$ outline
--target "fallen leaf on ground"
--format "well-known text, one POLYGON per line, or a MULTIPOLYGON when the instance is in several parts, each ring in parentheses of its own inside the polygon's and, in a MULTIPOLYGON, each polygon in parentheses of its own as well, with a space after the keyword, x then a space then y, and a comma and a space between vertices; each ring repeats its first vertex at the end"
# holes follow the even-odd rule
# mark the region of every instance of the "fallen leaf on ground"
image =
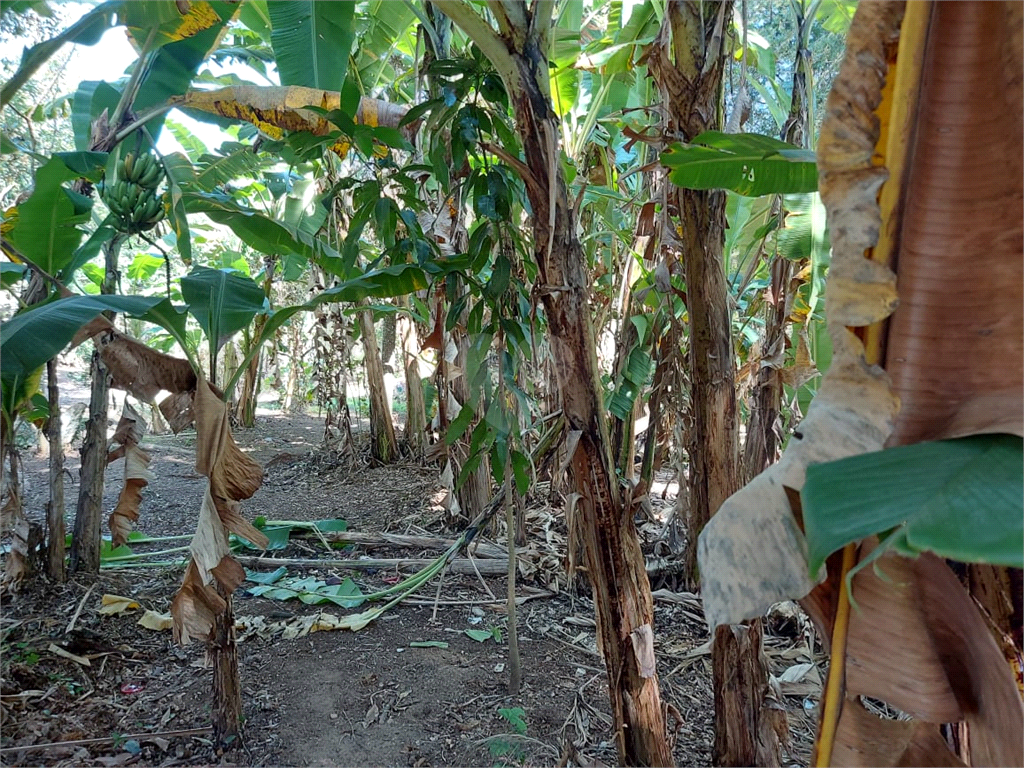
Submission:
POLYGON ((172 629, 173 625, 173 619, 169 613, 160 613, 150 610, 146 610, 144 614, 137 623, 141 626, 148 629, 156 631, 163 631, 172 629))
POLYGON ((104 615, 114 615, 122 613, 129 610, 135 610, 141 607, 138 602, 126 597, 110 594, 104 594, 101 598, 101 605, 97 612, 104 615))

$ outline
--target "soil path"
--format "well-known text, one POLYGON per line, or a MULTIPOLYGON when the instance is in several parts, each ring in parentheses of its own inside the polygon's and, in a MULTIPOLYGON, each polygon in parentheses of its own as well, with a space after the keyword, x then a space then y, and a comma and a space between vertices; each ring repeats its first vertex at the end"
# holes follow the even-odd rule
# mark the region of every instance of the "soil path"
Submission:
MULTIPOLYGON (((246 717, 244 748, 221 753, 211 747, 207 734, 160 735, 208 726, 211 679, 200 643, 177 647, 168 631, 153 631, 137 625, 143 609, 166 612, 182 573, 175 567, 104 570, 98 579, 73 578, 64 586, 38 580, 2 606, 2 763, 7 764, 167 766, 201 764, 332 766, 552 765, 565 758, 573 765, 615 764, 615 753, 602 663, 596 649, 592 604, 586 592, 568 589, 562 563, 565 541, 564 518, 545 496, 527 501, 528 540, 519 582, 523 688, 517 696, 507 695, 505 577, 447 574, 360 631, 321 631, 285 639, 279 629, 324 612, 344 616, 343 608, 253 597, 240 588, 235 600, 246 717), (98 613, 103 593, 130 597, 139 606, 111 616, 98 613), (108 744, 58 746, 30 752, 26 746, 108 737, 108 744), (473 639, 465 630, 492 630, 486 640, 473 639), (65 631, 79 608, 71 633, 65 631)), ((318 451, 323 422, 315 417, 261 412, 255 428, 235 432, 240 446, 268 468, 264 487, 242 507, 249 517, 306 521, 342 517, 352 531, 428 534, 452 539, 459 530, 445 524, 436 467, 405 465, 344 471, 318 451)), ((678 765, 709 765, 713 731, 707 634, 696 598, 665 592, 656 604, 656 644, 662 688, 675 730, 675 755, 678 765)), ((139 529, 152 536, 179 536, 193 532, 204 483, 193 467, 194 434, 146 437, 155 479, 145 490, 139 529)), ((790 764, 806 765, 813 722, 804 709, 816 702, 816 669, 781 689, 793 736, 790 764)), ((767 647, 775 674, 812 659, 798 618, 784 615, 772 624, 767 647)), ((353 547, 329 553, 316 538, 293 538, 286 549, 265 554, 286 558, 436 557, 438 550, 353 547)), ((416 569, 367 570, 320 566, 287 571, 337 583, 349 576, 366 593, 385 588, 416 569)), ((46 459, 26 455, 26 512, 40 520, 46 486, 46 459)), ((121 464, 110 465, 104 504, 111 510, 121 487, 121 464)), ((77 456, 71 451, 66 491, 70 511, 77 496, 77 456)), ((640 526, 647 552, 665 531, 654 521, 640 526)), ((655 499, 655 513, 662 519, 673 498, 655 499)), ((504 546, 504 532, 488 532, 491 542, 504 546)), ((147 546, 151 549, 187 544, 187 540, 147 546)))

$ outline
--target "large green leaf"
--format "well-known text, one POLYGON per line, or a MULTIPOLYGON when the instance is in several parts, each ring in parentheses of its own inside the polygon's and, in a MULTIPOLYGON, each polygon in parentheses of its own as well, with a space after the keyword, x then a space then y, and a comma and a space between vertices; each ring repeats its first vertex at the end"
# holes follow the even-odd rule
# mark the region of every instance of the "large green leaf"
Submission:
POLYGON ((186 265, 191 265, 192 260, 190 227, 187 216, 187 208, 184 190, 195 184, 195 172, 189 159, 180 153, 172 153, 162 157, 161 161, 164 167, 168 193, 170 197, 170 208, 168 219, 174 233, 179 254, 186 265))
POLYGON ((213 348, 217 350, 235 333, 247 327, 252 320, 264 307, 266 299, 263 289, 250 278, 225 271, 199 267, 180 280, 182 296, 189 307, 189 311, 196 319, 206 334, 213 348))
POLYGON ((48 60, 66 43, 92 45, 98 42, 104 33, 112 24, 114 15, 120 11, 123 4, 118 0, 112 0, 96 7, 85 14, 82 18, 59 35, 25 50, 19 68, 0 90, 0 102, 8 104, 14 95, 43 64, 48 60))
POLYGON ((727 189, 746 196, 817 191, 817 171, 815 153, 766 136, 755 134, 725 134, 714 130, 698 135, 689 145, 673 144, 661 154, 661 163, 670 169, 670 180, 678 186, 690 189, 727 189))
POLYGON ((271 43, 276 55, 282 86, 295 85, 340 92, 345 78, 354 35, 353 24, 355 2, 328 2, 324 0, 292 0, 288 2, 271 2, 267 4, 272 26, 271 43))
POLYGON ((313 237, 302 231, 292 232, 285 226, 257 211, 240 206, 225 195, 194 192, 184 194, 185 207, 189 213, 203 213, 215 222, 228 226, 244 242, 261 253, 274 254, 294 253, 310 260, 320 260, 325 268, 333 272, 334 262, 340 261, 339 255, 322 239, 313 237))
POLYGON ((0 376, 3 386, 3 407, 9 414, 24 396, 24 385, 30 375, 66 347, 79 329, 102 312, 108 310, 136 316, 144 314, 161 301, 160 297, 130 297, 111 295, 67 297, 41 304, 19 313, 0 327, 0 376))
POLYGON ((912 557, 924 550, 961 562, 979 562, 1024 568, 1024 483, 1022 439, 1012 435, 979 435, 961 439, 908 445, 808 467, 801 498, 811 573, 816 574, 829 555, 846 545, 880 533, 883 545, 874 550, 879 554, 889 548, 912 557))
POLYGON ((217 155, 205 153, 200 156, 197 162, 196 184, 204 191, 213 191, 221 186, 245 177, 259 179, 266 162, 253 149, 251 145, 236 143, 225 143, 217 155))
POLYGON ((83 151, 89 150, 93 123, 106 109, 109 118, 114 111, 121 97, 121 92, 108 83, 101 81, 84 81, 79 84, 72 101, 72 111, 71 120, 76 149, 83 151))
POLYGON ((70 262, 85 233, 79 226, 89 222, 91 201, 66 189, 63 185, 78 176, 58 157, 52 157, 36 171, 33 194, 18 207, 18 217, 8 236, 11 245, 35 264, 50 274, 57 274, 70 262))

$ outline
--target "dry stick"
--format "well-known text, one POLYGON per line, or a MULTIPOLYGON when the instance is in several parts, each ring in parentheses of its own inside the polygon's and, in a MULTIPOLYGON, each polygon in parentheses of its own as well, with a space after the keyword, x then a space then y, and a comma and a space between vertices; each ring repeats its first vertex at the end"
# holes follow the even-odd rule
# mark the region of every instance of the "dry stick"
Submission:
POLYGON ((141 733, 121 736, 74 740, 12 747, 0 748, 0 755, 12 754, 20 752, 24 752, 45 750, 57 747, 70 747, 113 744, 117 741, 122 742, 133 739, 140 741, 156 738, 171 738, 187 736, 196 736, 211 732, 212 726, 192 729, 149 733, 141 733))
POLYGON ((494 593, 487 584, 480 572, 472 555, 467 547, 467 558, 472 565, 481 584, 487 593, 492 599, 496 600, 494 593))
POLYGON ((430 618, 431 623, 436 623, 441 590, 443 585, 444 577, 447 569, 443 567, 438 576, 438 583, 434 601, 433 609, 431 619, 430 618))
POLYGON ((95 582, 90 585, 85 594, 79 603, 65 631, 66 634, 71 633, 83 609, 85 602, 95 587, 95 582))
MULTIPOLYGON (((346 568, 354 570, 365 570, 374 569, 385 570, 402 567, 421 568, 435 563, 436 559, 409 558, 405 559, 375 559, 359 560, 279 558, 252 556, 235 556, 236 560, 243 565, 277 568, 281 566, 304 567, 321 567, 346 568)), ((489 575, 505 574, 508 562, 504 559, 487 559, 478 561, 478 567, 482 573, 489 575)), ((474 575, 474 567, 467 558, 452 559, 447 565, 453 573, 464 575, 474 575)))

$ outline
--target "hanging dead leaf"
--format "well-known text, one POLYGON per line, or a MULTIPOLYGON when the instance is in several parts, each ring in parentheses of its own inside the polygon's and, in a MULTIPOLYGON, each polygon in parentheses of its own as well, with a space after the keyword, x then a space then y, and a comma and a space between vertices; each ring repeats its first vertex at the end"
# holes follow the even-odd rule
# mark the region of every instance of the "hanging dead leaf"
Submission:
POLYGON ((173 393, 188 393, 195 389, 197 377, 188 361, 159 352, 120 332, 104 316, 99 316, 79 330, 71 344, 72 348, 93 337, 111 377, 111 387, 129 392, 144 402, 151 402, 161 390, 173 393))
POLYGON ((108 463, 121 457, 125 457, 125 481, 117 504, 108 521, 112 537, 112 546, 116 547, 126 543, 134 523, 139 519, 139 508, 142 498, 141 490, 155 477, 148 468, 151 460, 149 454, 140 448, 139 443, 146 432, 146 423, 126 400, 124 406, 122 416, 111 442, 121 444, 118 449, 108 453, 108 463))
POLYGON ((961 766, 965 765, 947 746, 936 725, 921 721, 905 720, 885 720, 867 711, 857 700, 847 699, 844 703, 836 737, 836 744, 831 765, 836 767, 873 766, 961 766))
POLYGON ((175 621, 175 639, 183 643, 194 637, 209 637, 217 614, 226 609, 227 604, 218 591, 229 596, 244 579, 244 570, 232 557, 227 534, 232 531, 259 547, 266 547, 269 543, 266 536, 242 517, 238 500, 248 498, 259 488, 263 478, 263 468, 241 451, 235 443, 231 434, 227 406, 204 378, 198 382, 193 402, 197 432, 196 470, 209 478, 196 529, 190 547, 192 557, 178 593, 172 602, 171 613, 175 621))

